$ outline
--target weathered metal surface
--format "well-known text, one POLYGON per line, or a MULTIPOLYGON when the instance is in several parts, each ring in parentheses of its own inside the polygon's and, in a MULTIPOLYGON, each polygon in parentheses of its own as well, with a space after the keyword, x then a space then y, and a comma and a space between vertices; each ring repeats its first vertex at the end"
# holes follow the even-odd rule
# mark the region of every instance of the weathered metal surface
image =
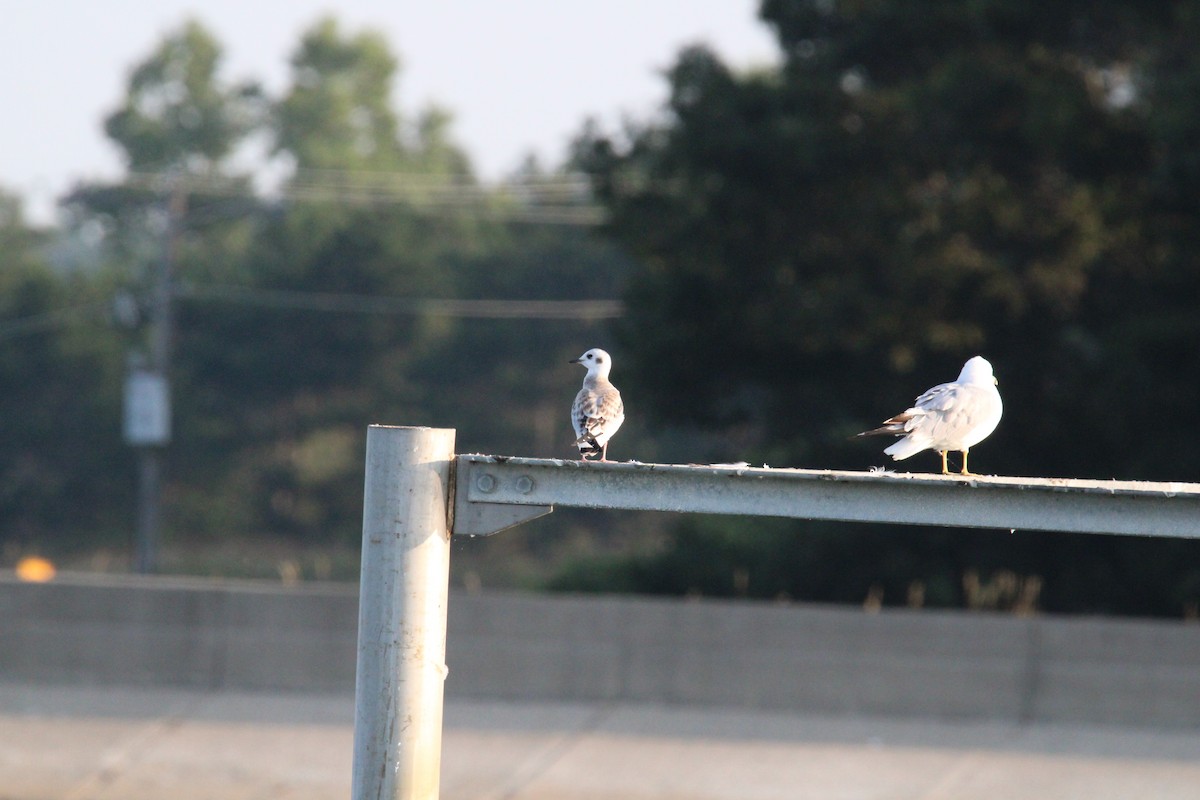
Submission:
MULTIPOLYGON (((457 457, 457 508, 464 509, 480 504, 551 507, 555 506, 750 515, 903 524, 1200 538, 1200 484, 990 476, 967 476, 909 473, 757 468, 737 465, 674 465, 461 455, 457 457)), ((468 530, 455 525, 455 533, 487 533, 482 524, 468 530)))
MULTIPOLYGON (((516 505, 508 503, 491 503, 479 501, 468 501, 466 492, 458 490, 456 477, 452 523, 453 533, 472 536, 493 534, 548 514, 554 510, 551 506, 525 505, 516 505)), ((496 481, 492 476, 481 472, 474 476, 475 488, 485 496, 496 488, 496 481)), ((516 490, 528 489, 525 481, 518 481, 513 485, 516 490)), ((457 476, 457 461, 455 473, 457 476)))
POLYGON ((450 546, 448 508, 455 430, 374 426, 368 428, 359 616, 354 749, 351 798, 360 800, 436 800, 439 790, 445 663, 450 546))

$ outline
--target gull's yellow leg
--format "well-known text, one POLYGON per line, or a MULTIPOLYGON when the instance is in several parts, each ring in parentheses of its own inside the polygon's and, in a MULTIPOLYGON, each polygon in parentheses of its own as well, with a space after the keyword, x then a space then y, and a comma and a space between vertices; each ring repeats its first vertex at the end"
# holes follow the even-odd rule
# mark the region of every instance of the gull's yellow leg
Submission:
POLYGON ((972 474, 968 472, 967 461, 968 451, 963 449, 962 453, 963 457, 963 462, 961 472, 962 475, 969 475, 972 474))
POLYGON ((938 451, 941 457, 942 461, 942 474, 949 474, 947 459, 948 451, 938 451))

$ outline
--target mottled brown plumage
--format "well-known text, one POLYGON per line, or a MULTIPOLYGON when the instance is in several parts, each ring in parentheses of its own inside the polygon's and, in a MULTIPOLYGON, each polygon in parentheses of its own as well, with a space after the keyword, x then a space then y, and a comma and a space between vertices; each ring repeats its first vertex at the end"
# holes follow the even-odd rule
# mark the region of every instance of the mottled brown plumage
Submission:
POLYGON ((574 401, 571 412, 572 424, 577 437, 575 443, 583 459, 599 454, 601 462, 606 460, 608 442, 620 427, 624 420, 623 404, 620 393, 607 378, 611 369, 611 358, 607 352, 594 347, 570 363, 582 363, 588 370, 581 389, 574 401))

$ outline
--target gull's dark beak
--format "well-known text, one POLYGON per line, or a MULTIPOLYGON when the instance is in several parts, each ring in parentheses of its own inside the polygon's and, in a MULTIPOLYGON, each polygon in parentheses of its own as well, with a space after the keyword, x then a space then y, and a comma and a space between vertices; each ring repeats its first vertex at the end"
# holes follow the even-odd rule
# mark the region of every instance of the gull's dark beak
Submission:
POLYGON ((581 363, 582 357, 578 357, 574 359, 573 359, 566 363, 581 363))

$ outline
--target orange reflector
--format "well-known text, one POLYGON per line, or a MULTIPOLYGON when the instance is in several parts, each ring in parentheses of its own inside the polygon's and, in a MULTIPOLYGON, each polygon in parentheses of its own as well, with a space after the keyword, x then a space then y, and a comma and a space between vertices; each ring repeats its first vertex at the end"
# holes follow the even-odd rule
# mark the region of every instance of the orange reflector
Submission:
POLYGON ((30 582, 46 582, 52 580, 56 574, 56 569, 52 562, 47 559, 36 556, 26 556, 19 560, 15 568, 16 575, 20 580, 30 582))

